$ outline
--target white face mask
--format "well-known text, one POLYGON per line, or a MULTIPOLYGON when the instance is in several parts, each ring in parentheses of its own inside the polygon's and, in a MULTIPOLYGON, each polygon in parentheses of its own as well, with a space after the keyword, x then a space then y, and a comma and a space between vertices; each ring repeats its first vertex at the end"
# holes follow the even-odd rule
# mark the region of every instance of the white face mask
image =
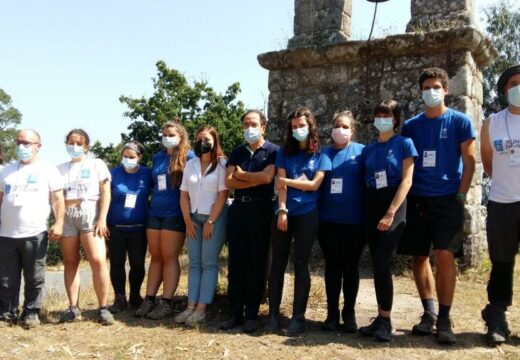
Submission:
POLYGON ((518 85, 514 87, 509 89, 508 92, 508 101, 511 106, 518 108, 520 108, 520 85, 518 85))
POLYGON ((248 128, 243 130, 244 137, 247 143, 253 144, 257 142, 260 138, 261 134, 260 133, 260 129, 255 127, 250 127, 248 128))
POLYGON ((307 140, 309 134, 309 130, 308 126, 304 126, 306 127, 303 127, 295 129, 292 130, 292 136, 297 140, 300 142, 307 140))
POLYGON ((422 91, 422 98, 427 107, 435 107, 439 105, 443 100, 444 98, 444 94, 443 89, 431 89, 427 90, 422 91))
POLYGON ((334 128, 332 132, 332 138, 336 144, 343 145, 349 142, 352 135, 352 131, 351 129, 339 128, 334 128))
POLYGON ((378 130, 381 133, 385 133, 393 129, 393 118, 376 117, 374 121, 374 125, 378 130))
POLYGON ((136 158, 130 159, 132 158, 123 157, 122 159, 122 163, 124 167, 131 170, 136 168, 138 165, 138 159, 136 158))
POLYGON ((180 138, 177 136, 163 136, 162 139, 162 143, 164 147, 169 148, 173 148, 177 147, 180 141, 180 138))

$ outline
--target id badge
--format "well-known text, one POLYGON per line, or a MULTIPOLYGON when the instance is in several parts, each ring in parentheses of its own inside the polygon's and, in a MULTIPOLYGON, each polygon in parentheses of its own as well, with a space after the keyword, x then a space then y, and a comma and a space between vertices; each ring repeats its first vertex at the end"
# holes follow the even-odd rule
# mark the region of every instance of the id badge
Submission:
POLYGON ((166 175, 164 174, 160 174, 162 175, 158 175, 157 179, 158 185, 158 189, 159 191, 163 191, 166 190, 167 186, 166 175))
POLYGON ((509 166, 512 167, 516 167, 520 166, 520 148, 513 148, 510 150, 509 159, 509 166))
POLYGON ((13 195, 13 205, 16 207, 20 207, 29 204, 28 200, 29 200, 28 194, 21 192, 15 192, 13 195))
POLYGON ((135 194, 126 194, 124 207, 127 208, 135 208, 137 197, 137 195, 135 194))
POLYGON ((385 170, 381 170, 383 171, 376 172, 375 175, 376 189, 378 189, 383 188, 388 186, 386 172, 385 170))
POLYGON ((342 192, 342 185, 343 179, 341 178, 332 178, 331 181, 331 194, 341 194, 342 192))
POLYGON ((68 186, 65 192, 65 200, 74 200, 78 199, 78 190, 76 186, 68 186))
POLYGON ((424 150, 423 153, 423 167, 435 167, 436 165, 436 150, 424 150))

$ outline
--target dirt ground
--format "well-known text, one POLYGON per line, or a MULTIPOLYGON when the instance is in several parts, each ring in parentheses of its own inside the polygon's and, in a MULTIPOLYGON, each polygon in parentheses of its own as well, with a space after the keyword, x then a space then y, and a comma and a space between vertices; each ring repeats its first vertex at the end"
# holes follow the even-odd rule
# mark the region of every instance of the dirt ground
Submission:
MULTIPOLYGON (((160 321, 135 319, 130 310, 117 316, 115 325, 104 328, 93 321, 96 317, 94 295, 91 289, 84 290, 82 304, 84 320, 74 324, 58 324, 57 320, 60 312, 66 307, 66 298, 60 294, 47 294, 42 326, 29 331, 17 326, 0 328, 0 359, 229 359, 397 359, 475 359, 520 358, 520 315, 514 304, 508 315, 513 335, 507 344, 497 347, 486 347, 484 340, 484 325, 480 317, 480 311, 486 303, 486 273, 468 273, 460 277, 458 281, 455 303, 452 313, 458 345, 448 347, 438 346, 433 337, 418 337, 410 335, 410 329, 420 316, 421 308, 412 278, 407 275, 395 277, 395 294, 392 320, 395 331, 392 342, 386 344, 378 343, 355 334, 322 332, 319 327, 326 316, 326 300, 322 276, 319 272, 314 272, 307 316, 308 326, 305 334, 297 338, 259 333, 248 336, 240 331, 224 332, 218 330, 218 325, 226 316, 227 307, 225 296, 218 296, 209 311, 207 324, 195 329, 174 325, 171 317, 160 321)), ((357 319, 360 326, 367 324, 375 314, 376 304, 371 275, 367 273, 363 276, 357 303, 357 319)), ((290 316, 292 292, 292 276, 287 274, 283 313, 290 316)), ((184 272, 176 299, 178 312, 183 309, 186 291, 186 276, 184 272)), ((267 305, 261 307, 263 324, 267 318, 267 305)), ((225 289, 225 277, 220 277, 219 292, 225 289)), ((520 291, 520 286, 516 285, 516 294, 520 291)))

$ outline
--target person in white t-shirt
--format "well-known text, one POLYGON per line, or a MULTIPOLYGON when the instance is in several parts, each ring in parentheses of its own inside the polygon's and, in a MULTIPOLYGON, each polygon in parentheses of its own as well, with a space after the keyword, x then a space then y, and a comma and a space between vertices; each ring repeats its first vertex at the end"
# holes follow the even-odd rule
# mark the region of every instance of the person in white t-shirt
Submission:
POLYGON ((69 307, 61 316, 60 320, 65 323, 81 319, 81 312, 78 306, 80 283, 78 269, 80 261, 80 245, 84 249, 92 271, 93 283, 99 306, 98 321, 104 325, 111 325, 115 320, 108 309, 109 275, 106 258, 105 238, 109 235, 106 220, 110 202, 110 185, 111 177, 108 167, 102 160, 91 157, 86 154, 89 148, 90 140, 88 135, 83 129, 73 129, 66 135, 66 148, 71 160, 58 166, 64 186, 66 212, 64 224, 63 236, 60 242, 64 265, 64 280, 69 302, 69 307))
POLYGON ((38 154, 41 144, 40 136, 36 131, 27 129, 18 132, 16 139, 18 161, 7 165, 0 174, 0 319, 8 322, 15 321, 18 315, 19 295, 22 270, 24 277, 24 302, 21 316, 22 324, 26 329, 39 325, 39 311, 41 307, 45 277, 45 265, 49 239, 57 240, 62 236, 64 212, 63 186, 59 174, 54 165, 40 160, 38 154), (55 221, 47 233, 47 223, 52 205, 55 221))
POLYGON ((195 325, 205 320, 206 306, 212 302, 218 279, 218 258, 225 238, 226 220, 226 202, 229 191, 225 185, 226 160, 222 151, 216 128, 206 126, 197 131, 194 150, 197 157, 188 161, 184 170, 181 186, 181 195, 180 204, 186 227, 186 234, 188 249, 189 266, 188 283, 188 305, 186 310, 175 317, 174 322, 195 325))

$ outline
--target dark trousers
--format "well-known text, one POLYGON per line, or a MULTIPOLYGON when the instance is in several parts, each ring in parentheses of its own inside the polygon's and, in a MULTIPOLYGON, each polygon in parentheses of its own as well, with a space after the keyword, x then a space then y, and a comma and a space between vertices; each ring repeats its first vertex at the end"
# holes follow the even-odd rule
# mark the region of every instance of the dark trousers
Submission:
POLYGON ((260 201, 246 203, 235 201, 228 210, 227 240, 229 253, 228 260, 228 294, 231 315, 239 319, 244 318, 244 309, 246 319, 256 319, 265 288, 265 272, 269 246, 270 234, 270 224, 272 216, 273 201, 259 202, 260 201))
POLYGON ((288 231, 282 231, 277 228, 277 216, 274 217, 272 223, 272 261, 269 280, 269 302, 270 314, 278 314, 283 292, 284 276, 289 257, 291 244, 294 240, 293 256, 295 281, 294 286, 293 317, 303 317, 305 313, 311 284, 309 269, 309 259, 313 244, 318 231, 319 222, 318 211, 314 210, 306 214, 288 217, 288 231))
POLYGON ((126 295, 125 286, 126 288, 126 271, 125 266, 127 253, 130 267, 129 274, 130 294, 139 294, 145 274, 145 259, 147 247, 146 230, 132 231, 122 231, 115 227, 110 227, 110 239, 108 243, 110 263, 110 276, 113 288, 116 295, 126 295))
POLYGON ((24 282, 24 299, 23 310, 37 311, 41 308, 45 278, 45 266, 48 247, 47 231, 34 236, 25 238, 18 238, 0 237, 0 310, 2 314, 7 313, 15 314, 18 312, 19 300, 19 294, 21 283, 21 275, 23 270, 24 282))
POLYGON ((369 190, 365 198, 365 227, 367 240, 371 255, 373 267, 374 284, 379 308, 384 311, 391 311, 393 302, 393 283, 390 262, 392 256, 403 234, 406 221, 406 199, 396 212, 391 227, 386 231, 381 231, 377 230, 377 225, 387 211, 397 189, 395 188, 384 188, 377 190, 369 190))
POLYGON ((329 316, 339 316, 339 300, 341 289, 343 289, 344 305, 342 313, 344 318, 353 312, 358 292, 360 279, 359 268, 359 261, 365 245, 365 239, 363 231, 363 225, 359 224, 345 224, 329 222, 320 222, 318 237, 319 242, 323 252, 325 260, 325 284, 326 288, 328 312, 329 316))

